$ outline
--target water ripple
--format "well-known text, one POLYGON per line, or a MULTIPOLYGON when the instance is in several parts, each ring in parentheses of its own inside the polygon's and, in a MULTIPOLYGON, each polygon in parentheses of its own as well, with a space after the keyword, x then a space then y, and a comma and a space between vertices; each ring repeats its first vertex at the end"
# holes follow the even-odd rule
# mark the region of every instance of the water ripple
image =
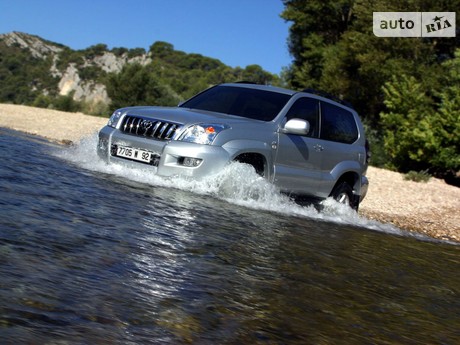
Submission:
POLYGON ((318 213, 315 209, 296 205, 243 166, 235 165, 222 175, 203 181, 159 178, 146 172, 106 166, 95 157, 93 137, 73 148, 63 149, 15 132, 0 130, 0 327, 0 343, 80 344, 87 343, 133 344, 205 344, 224 343, 247 344, 270 343, 297 344, 314 343, 355 344, 382 343, 458 343, 460 267, 459 247, 411 238, 395 229, 360 218, 355 214, 326 202, 326 212, 318 213))

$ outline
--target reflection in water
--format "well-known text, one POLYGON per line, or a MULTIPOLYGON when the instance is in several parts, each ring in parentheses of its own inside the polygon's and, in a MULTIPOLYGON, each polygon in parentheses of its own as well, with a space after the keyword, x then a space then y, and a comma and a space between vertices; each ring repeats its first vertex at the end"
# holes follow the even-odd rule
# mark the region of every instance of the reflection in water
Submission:
POLYGON ((278 342, 285 343, 315 343, 324 341, 334 343, 358 343, 390 341, 404 343, 417 339, 450 341, 455 339, 455 322, 444 315, 454 316, 459 305, 455 302, 457 278, 439 273, 433 263, 450 257, 458 269, 455 247, 441 247, 449 250, 440 256, 438 244, 418 242, 410 239, 372 233, 362 230, 298 218, 283 219, 264 212, 258 213, 242 208, 234 208, 228 212, 222 212, 225 202, 184 193, 155 190, 155 200, 162 200, 165 192, 178 212, 167 218, 168 231, 157 224, 163 224, 166 209, 149 202, 146 213, 154 217, 148 224, 149 234, 160 233, 161 237, 149 237, 156 246, 160 243, 163 250, 152 250, 150 257, 151 280, 168 281, 168 287, 152 284, 157 290, 142 290, 141 295, 150 294, 149 309, 155 310, 159 308, 156 325, 174 335, 169 341, 196 342, 223 339, 230 343, 278 342), (433 318, 438 318, 436 329, 432 327, 433 318), (162 266, 155 264, 160 253, 162 266), (451 305, 445 303, 445 297, 450 301, 451 305), (433 308, 441 310, 433 314, 433 308))
POLYGON ((258 205, 240 206, 235 201, 203 193, 171 188, 172 181, 141 183, 123 174, 106 172, 53 156, 47 145, 10 132, 0 132, 0 215, 0 343, 81 344, 136 344, 141 343, 166 344, 317 344, 456 344, 460 342, 459 247, 402 236, 400 232, 386 233, 387 228, 351 218, 341 221, 340 210, 325 216, 296 208, 275 212, 261 199, 258 205))

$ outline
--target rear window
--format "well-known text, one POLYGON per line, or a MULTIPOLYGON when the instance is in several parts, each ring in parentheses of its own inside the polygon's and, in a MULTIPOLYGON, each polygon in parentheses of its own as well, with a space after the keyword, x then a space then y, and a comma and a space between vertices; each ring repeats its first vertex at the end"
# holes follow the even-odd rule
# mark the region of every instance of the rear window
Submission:
POLYGON ((210 111, 239 116, 264 121, 272 121, 278 114, 290 98, 290 95, 264 90, 253 89, 244 87, 224 86, 216 86, 201 93, 182 104, 181 107, 195 109, 210 111))

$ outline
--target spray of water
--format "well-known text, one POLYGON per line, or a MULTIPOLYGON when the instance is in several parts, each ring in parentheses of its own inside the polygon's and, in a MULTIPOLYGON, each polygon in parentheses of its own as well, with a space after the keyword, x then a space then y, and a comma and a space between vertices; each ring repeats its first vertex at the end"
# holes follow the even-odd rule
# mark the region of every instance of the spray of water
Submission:
POLYGON ((281 193, 278 188, 257 174, 251 166, 234 162, 218 173, 203 179, 194 179, 179 177, 163 177, 153 174, 151 167, 143 168, 132 168, 112 164, 108 165, 99 158, 96 153, 97 135, 94 135, 84 138, 77 144, 69 148, 57 149, 54 155, 71 162, 85 169, 119 176, 134 181, 150 185, 171 188, 175 188, 203 195, 209 195, 226 201, 230 203, 254 209, 276 212, 281 214, 327 221, 336 223, 353 225, 393 234, 407 234, 401 230, 389 224, 382 224, 372 220, 368 220, 346 206, 338 203, 332 199, 328 199, 322 202, 322 208, 320 212, 313 206, 302 206, 296 203, 286 195, 281 193))

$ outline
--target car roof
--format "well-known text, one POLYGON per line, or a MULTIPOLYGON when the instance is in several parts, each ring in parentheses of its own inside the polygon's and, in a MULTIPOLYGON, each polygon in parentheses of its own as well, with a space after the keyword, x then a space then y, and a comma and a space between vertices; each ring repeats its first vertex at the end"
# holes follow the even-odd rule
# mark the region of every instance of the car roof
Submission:
POLYGON ((279 87, 277 87, 269 85, 265 85, 242 82, 238 82, 236 83, 227 83, 221 84, 219 85, 226 86, 231 86, 235 87, 248 88, 260 90, 275 92, 286 94, 291 96, 299 92, 279 87))

